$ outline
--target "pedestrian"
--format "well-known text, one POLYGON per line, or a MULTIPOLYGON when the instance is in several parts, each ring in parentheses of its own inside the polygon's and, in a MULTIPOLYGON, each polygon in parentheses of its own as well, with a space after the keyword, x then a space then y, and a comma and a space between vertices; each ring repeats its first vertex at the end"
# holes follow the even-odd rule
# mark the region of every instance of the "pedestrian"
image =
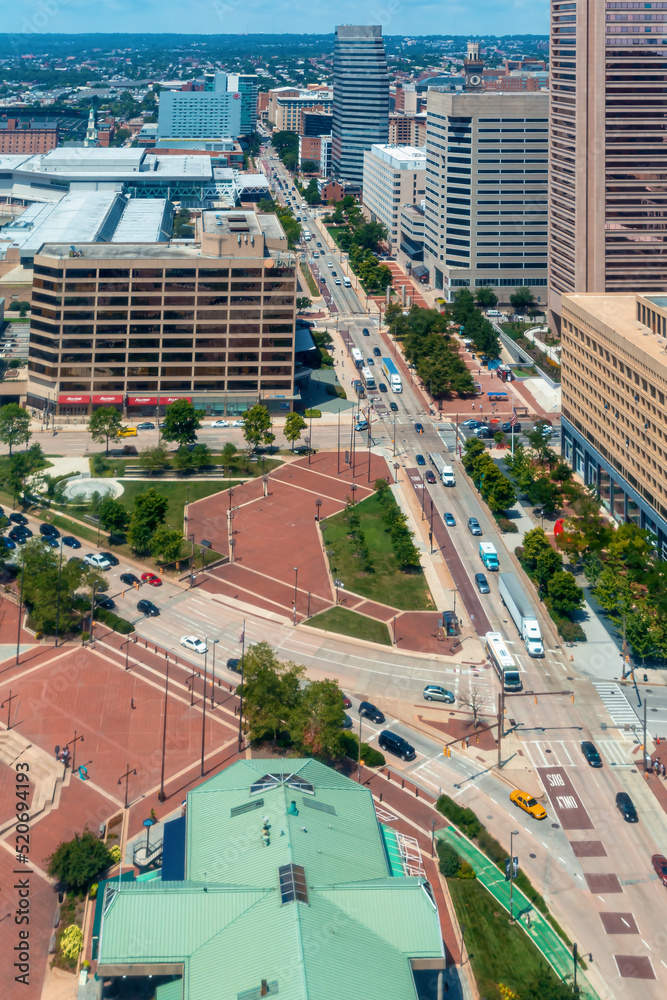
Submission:
POLYGON ((133 711, 136 707, 136 705, 133 697, 131 700, 131 708, 133 711))
POLYGON ((475 404, 473 401, 472 405, 472 409, 474 412, 475 408, 475 404))
POLYGON ((666 765, 663 763, 661 766, 661 773, 663 778, 665 778, 667 771, 666 765))
POLYGON ((645 672, 643 675, 643 680, 645 683, 648 682, 648 676, 645 672))

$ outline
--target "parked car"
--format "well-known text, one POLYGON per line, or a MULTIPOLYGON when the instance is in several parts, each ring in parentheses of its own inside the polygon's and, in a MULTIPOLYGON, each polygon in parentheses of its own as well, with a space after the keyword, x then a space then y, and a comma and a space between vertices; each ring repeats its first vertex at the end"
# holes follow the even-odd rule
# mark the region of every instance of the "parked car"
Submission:
POLYGON ((120 581, 125 584, 130 586, 134 586, 135 584, 140 585, 140 581, 138 577, 133 574, 128 572, 120 575, 120 581))
POLYGON ((429 684, 423 690, 423 698, 427 701, 440 701, 445 703, 452 704, 455 702, 455 695, 447 689, 439 685, 429 684))
POLYGON ((10 551, 16 549, 16 542, 8 537, 0 537, 0 544, 5 550, 10 551))
POLYGON ((437 482, 435 474, 431 470, 427 470, 425 474, 425 478, 427 483, 431 484, 435 484, 437 482))
POLYGON ((373 346, 372 352, 375 357, 380 357, 381 355, 381 351, 379 347, 375 346, 374 348, 373 346))
POLYGON ((481 426, 481 422, 473 418, 471 418, 462 422, 461 425, 462 427, 466 427, 470 429, 475 429, 481 426))
POLYGON ((229 428, 229 422, 224 419, 218 419, 212 422, 211 427, 216 428, 229 428))
POLYGON ((656 854, 652 856, 651 860, 653 868, 663 885, 667 886, 667 859, 664 855, 656 854))
POLYGON ((581 741, 581 750, 590 767, 602 767, 603 763, 601 758, 599 752, 592 741, 581 741))
POLYGON ((343 705, 344 709, 348 709, 351 708, 352 704, 351 700, 348 696, 341 692, 343 705))
POLYGON ((155 617, 160 615, 159 609, 152 601, 145 599, 143 599, 137 602, 137 611, 150 617, 155 617))
POLYGON ((627 792, 618 792, 615 799, 617 807, 626 822, 631 823, 638 823, 638 816, 636 808, 632 800, 627 792))
POLYGON ((443 515, 446 526, 456 526, 456 521, 454 515, 450 512, 445 512, 443 515))
POLYGON ((39 537, 43 543, 49 547, 54 548, 59 547, 59 540, 49 535, 43 535, 39 537))
POLYGON ((137 436, 137 429, 134 427, 121 427, 117 433, 117 437, 132 437, 137 436))
POLYGON ((385 720, 385 716, 376 706, 371 703, 366 701, 362 701, 359 706, 358 711, 360 716, 365 717, 376 723, 383 723, 385 720))
POLYGON ((21 526, 17 526, 9 532, 8 538, 21 546, 27 542, 28 538, 32 536, 32 531, 21 526))
POLYGON ((137 424, 137 430, 142 430, 155 429, 155 423, 148 421, 137 424))
POLYGON ((398 412, 398 406, 395 401, 391 400, 389 404, 390 410, 394 412, 398 412))
POLYGON ((379 735, 378 742, 381 750, 390 752, 399 757, 405 761, 414 760, 416 756, 416 752, 412 746, 403 737, 384 729, 379 735))
POLYGON ((27 518, 22 514, 18 512, 14 512, 9 515, 8 520, 12 523, 25 526, 29 523, 27 518))
POLYGON ((480 525, 477 518, 473 517, 469 517, 468 522, 468 529, 473 536, 481 536, 483 533, 480 525))
POLYGON ((426 463, 423 455, 419 454, 416 454, 415 458, 418 466, 425 466, 426 463))
POLYGON ((71 548, 76 549, 80 548, 81 544, 78 539, 73 536, 64 536, 62 539, 62 544, 71 548))
POLYGON ((100 553, 89 553, 84 558, 85 564, 98 569, 105 570, 109 569, 111 565, 100 553))
POLYGON ((521 790, 517 789, 510 792, 509 797, 512 802, 524 811, 535 818, 541 820, 547 817, 546 811, 542 805, 530 794, 521 790))
POLYGON ((245 422, 241 417, 233 422, 231 426, 235 428, 241 427, 245 427, 245 422))
POLYGON ((80 567, 84 567, 84 562, 82 558, 78 556, 73 556, 68 559, 68 564, 74 563, 80 567))
POLYGON ((99 553, 109 562, 111 566, 115 566, 119 565, 119 559, 112 553, 105 551, 99 553))
POLYGON ((41 535, 45 536, 49 536, 55 538, 59 538, 60 534, 59 530, 53 525, 44 523, 45 524, 41 524, 39 530, 41 535))
POLYGON ((158 576, 151 572, 147 572, 142 574, 141 578, 142 582, 150 584, 151 586, 158 587, 162 585, 162 580, 158 576))
POLYGON ((476 573, 474 578, 478 591, 482 594, 486 594, 490 593, 490 589, 487 578, 484 573, 476 573))
POLYGON ((347 729, 352 729, 353 725, 353 721, 351 717, 346 713, 344 713, 343 718, 342 724, 342 728, 347 729))
POLYGON ((180 641, 181 645, 190 650, 202 654, 206 652, 207 646, 206 642, 197 636, 183 636, 180 641))

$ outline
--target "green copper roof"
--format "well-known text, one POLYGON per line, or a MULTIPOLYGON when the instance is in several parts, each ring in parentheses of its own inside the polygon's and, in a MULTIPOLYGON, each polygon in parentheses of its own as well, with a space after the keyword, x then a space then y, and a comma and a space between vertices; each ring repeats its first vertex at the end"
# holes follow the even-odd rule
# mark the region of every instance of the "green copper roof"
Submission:
POLYGON ((333 993, 353 1000, 382 995, 385 1000, 413 1000, 415 993, 410 958, 441 958, 443 951, 437 912, 422 878, 392 877, 369 790, 310 759, 279 762, 271 759, 239 762, 187 795, 186 880, 178 883, 158 881, 110 884, 106 891, 99 947, 99 975, 137 964, 183 964, 183 1000, 255 1000, 264 979, 268 984, 270 998, 278 991, 282 1000, 329 1000, 333 993), (303 886, 296 898, 280 889, 279 868, 292 872, 296 865, 295 883, 303 886), (264 775, 275 775, 258 788, 264 775), (261 807, 247 806, 261 798, 261 807))

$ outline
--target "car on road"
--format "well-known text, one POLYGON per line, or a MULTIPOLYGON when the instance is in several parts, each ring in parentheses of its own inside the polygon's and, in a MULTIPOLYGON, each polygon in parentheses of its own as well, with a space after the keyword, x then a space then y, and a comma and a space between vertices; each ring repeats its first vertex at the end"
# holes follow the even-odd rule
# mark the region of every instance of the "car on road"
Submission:
POLYGON ((481 527, 477 518, 473 517, 469 517, 467 523, 468 529, 473 536, 481 536, 483 533, 481 527))
POLYGON ((119 565, 119 559, 112 553, 105 551, 99 553, 109 562, 111 566, 115 566, 119 565))
POLYGON ((143 599, 137 602, 137 611, 150 617, 155 617, 160 615, 159 609, 152 601, 145 599, 143 599))
POLYGON ((631 798, 627 792, 618 792, 615 799, 616 805, 625 821, 629 823, 638 823, 638 816, 636 808, 631 798))
POLYGON ((533 817, 539 820, 545 819, 547 815, 546 811, 542 805, 530 794, 519 789, 514 789, 509 795, 510 801, 533 817))
POLYGON ((517 422, 513 425, 508 421, 501 424, 501 430, 507 433, 511 433, 512 429, 512 425, 514 428, 514 432, 517 433, 521 432, 522 428, 521 423, 517 422))
POLYGON ((378 742, 381 750, 390 752, 405 761, 414 760, 416 756, 414 748, 404 738, 399 735, 387 730, 383 730, 379 735, 378 742))
POLYGON ((471 418, 462 422, 461 425, 462 427, 466 427, 470 429, 475 429, 480 426, 481 426, 481 422, 473 418, 471 418))
POLYGON ((370 336, 370 332, 369 332, 368 328, 363 328, 362 331, 362 335, 368 337, 370 336))
POLYGON ((342 728, 348 730, 353 728, 353 721, 351 717, 346 713, 344 713, 343 718, 342 724, 342 728))
POLYGON ((481 573, 476 573, 474 578, 476 586, 480 594, 486 594, 490 593, 490 587, 486 578, 485 574, 481 573))
POLYGON ((62 540, 62 544, 71 548, 76 549, 81 547, 80 541, 73 536, 64 536, 62 540))
POLYGON ((327 265, 329 268, 333 268, 333 262, 328 260, 327 265))
POLYGON ((385 383, 381 382, 378 383, 378 388, 381 393, 387 393, 388 389, 385 383))
POLYGON ((162 580, 158 576, 151 572, 146 572, 141 575, 141 581, 147 583, 152 586, 157 587, 162 586, 162 580))
POLYGON ((190 650, 202 654, 206 652, 207 646, 206 642, 199 637, 189 635, 191 636, 183 636, 180 641, 181 645, 190 650))
POLYGON ((101 607, 106 610, 114 610, 116 607, 116 605, 112 598, 108 596, 103 594, 96 597, 95 602, 96 607, 101 607))
POLYGON ((474 434, 481 439, 489 438, 493 437, 494 431, 486 425, 481 425, 474 430, 474 434))
POLYGON ((443 515, 446 526, 456 526, 456 521, 454 515, 450 512, 444 512, 443 515))
POLYGON ((425 474, 425 478, 427 483, 431 484, 435 484, 437 481, 435 474, 431 470, 427 470, 425 474))
POLYGON ((656 854, 651 857, 651 862, 654 870, 663 885, 667 886, 667 858, 661 854, 656 854))
POLYGON ((13 523, 19 525, 28 525, 28 519, 23 514, 16 512, 12 512, 9 516, 8 520, 13 523))
POLYGON ((603 763, 601 758, 599 752, 592 741, 581 741, 581 750, 589 766, 594 767, 602 767, 603 763))
POLYGON ((117 437, 132 437, 137 436, 137 429, 134 427, 121 427, 117 433, 117 437))
POLYGON ((319 249, 320 247, 321 249, 322 245, 321 241, 317 241, 318 242, 316 244, 319 249))
POLYGON ((241 673, 241 660, 238 658, 230 658, 226 660, 226 665, 228 669, 236 673, 241 673))
POLYGON ((44 523, 45 524, 41 524, 39 530, 41 535, 50 537, 55 538, 59 538, 60 534, 59 530, 53 525, 44 523))
POLYGON ((140 585, 140 581, 138 577, 131 573, 127 572, 120 575, 120 581, 125 584, 130 586, 134 586, 135 584, 140 585))
POLYGON ((359 706, 358 711, 360 716, 367 718, 376 723, 381 723, 385 722, 385 715, 374 705, 367 701, 362 701, 359 706))
POLYGON ((372 367, 375 365, 375 361, 372 357, 368 357, 370 358, 367 358, 367 365, 368 367, 372 367))
POLYGON ((393 412, 398 412, 398 406, 392 399, 389 404, 390 410, 393 412))
POLYGON ((335 282, 334 280, 335 285, 339 286, 341 285, 341 281, 339 278, 335 278, 335 282))
POLYGON ((230 426, 228 421, 224 419, 219 419, 212 422, 210 426, 214 428, 227 428, 230 426))
POLYGON ((100 553, 89 553, 84 558, 84 563, 98 569, 105 570, 110 569, 111 565, 100 553))
POLYGON ((417 466, 425 466, 426 464, 424 457, 422 454, 416 454, 415 458, 417 466))
POLYGON ((373 346, 372 352, 375 357, 380 357, 381 355, 381 351, 379 347, 375 346, 374 348, 373 346))
POLYGON ((136 430, 144 430, 155 429, 155 423, 148 421, 137 424, 136 430))
POLYGON ((334 270, 332 270, 332 275, 333 277, 337 277, 337 272, 334 270))
POLYGON ((414 427, 416 432, 416 433, 420 434, 424 432, 423 424, 419 423, 415 423, 414 427))
POLYGON ((445 703, 452 704, 455 702, 455 695, 447 689, 439 685, 429 684, 424 687, 423 692, 423 698, 427 701, 440 701, 445 703))
POLYGON ((244 419, 240 418, 233 422, 231 426, 236 428, 239 427, 244 427, 245 423, 244 419))

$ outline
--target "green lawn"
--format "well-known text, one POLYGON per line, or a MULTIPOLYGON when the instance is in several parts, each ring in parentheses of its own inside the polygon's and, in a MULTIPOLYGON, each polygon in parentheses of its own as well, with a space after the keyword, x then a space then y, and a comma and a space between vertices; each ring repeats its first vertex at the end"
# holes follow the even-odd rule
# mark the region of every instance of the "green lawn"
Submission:
POLYGON ((465 944, 480 994, 488 1000, 502 1000, 498 984, 508 986, 521 995, 521 989, 529 978, 541 968, 547 967, 546 959, 518 925, 510 925, 507 911, 496 902, 479 881, 448 878, 447 882, 455 908, 458 920, 465 928, 465 944))
POLYGON ((316 298, 320 298, 321 294, 313 277, 308 266, 304 263, 301 268, 301 272, 305 279, 312 297, 316 298))
POLYGON ((385 645, 392 645, 387 626, 383 623, 341 607, 336 607, 328 610, 312 618, 307 624, 317 628, 385 645))
POLYGON ((422 570, 404 572, 398 567, 393 552, 391 538, 381 519, 382 507, 374 495, 356 505, 373 564, 373 570, 369 572, 364 571, 355 552, 355 543, 349 538, 343 512, 327 519, 324 537, 326 549, 334 552, 330 560, 332 575, 342 580, 348 590, 374 600, 402 610, 429 610, 435 607, 422 570))
MULTIPOLYGON (((192 502, 227 489, 229 481, 198 481, 188 482, 179 480, 175 481, 154 480, 149 482, 126 479, 121 481, 125 491, 119 499, 128 509, 132 507, 135 497, 150 488, 154 488, 158 495, 167 497, 169 501, 166 517, 166 522, 176 528, 181 528, 183 524, 183 516, 186 497, 192 502)), ((236 486, 239 482, 232 480, 231 485, 236 486)))

